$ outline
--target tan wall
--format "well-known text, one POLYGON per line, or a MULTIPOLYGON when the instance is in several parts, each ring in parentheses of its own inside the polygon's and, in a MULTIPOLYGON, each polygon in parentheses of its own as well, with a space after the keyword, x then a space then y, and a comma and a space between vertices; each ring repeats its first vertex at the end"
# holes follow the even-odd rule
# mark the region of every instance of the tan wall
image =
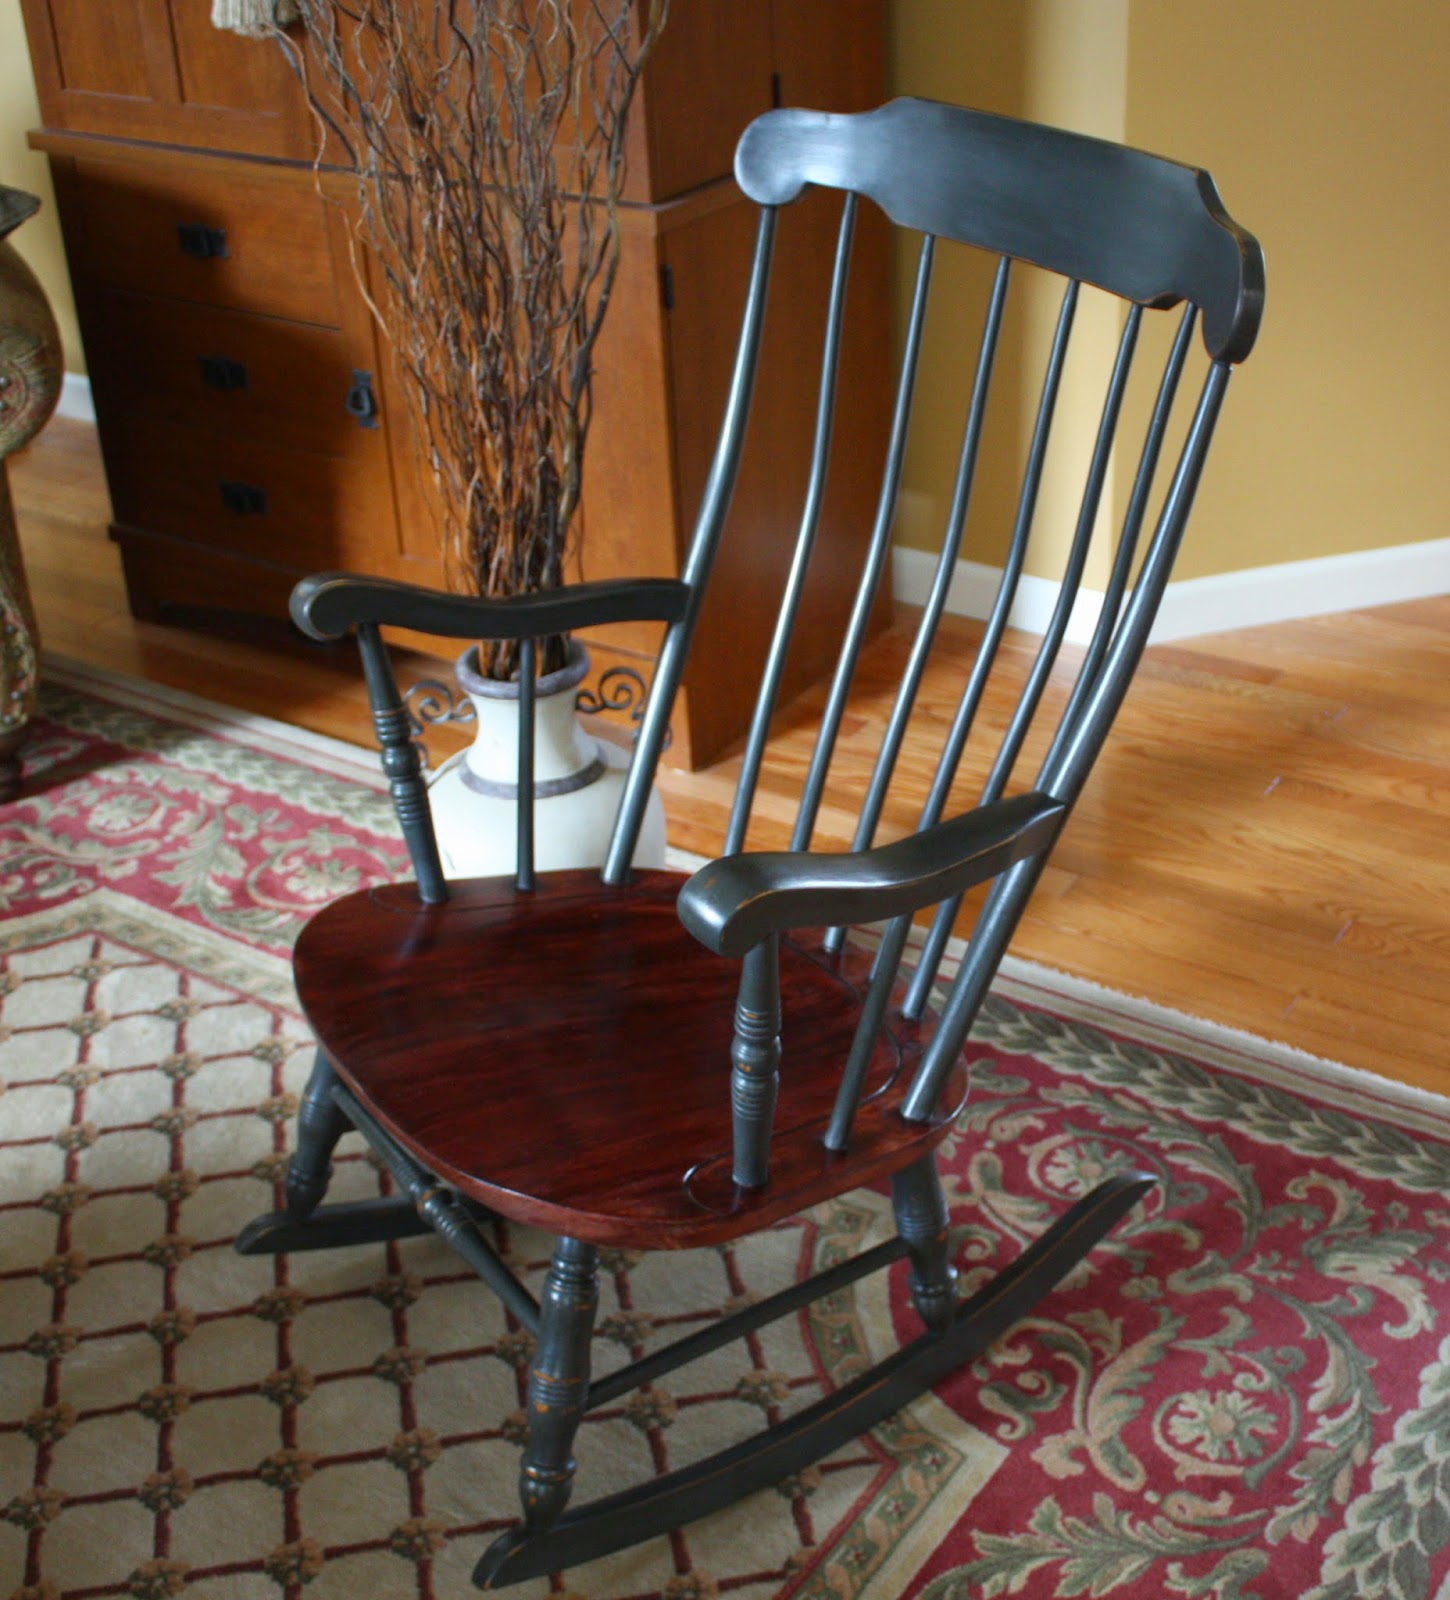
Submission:
MULTIPOLYGON (((1204 166, 1214 174, 1229 210, 1262 237, 1269 262, 1268 314, 1260 347, 1233 387, 1178 576, 1189 577, 1445 537, 1450 533, 1450 479, 1443 440, 1450 422, 1450 300, 1443 291, 1450 205, 1450 8, 1440 0, 1397 0, 1392 8, 1354 0, 1010 0, 894 0, 892 92, 926 94, 1115 137, 1204 166)), ((908 461, 902 542, 925 545, 923 518, 940 510, 950 492, 959 411, 908 461)), ((945 390, 961 376, 934 368, 925 374, 922 406, 954 415, 945 390)), ((1091 427, 1091 406, 1083 396, 1078 426, 1091 427)), ((992 560, 991 541, 967 554, 992 560)))
MULTIPOLYGON (((1075 128, 1107 138, 1123 138, 1129 0, 973 0, 948 6, 939 0, 897 0, 892 15, 891 89, 1075 128)), ((900 543, 934 549, 951 501, 976 338, 991 276, 991 263, 975 252, 946 246, 938 251, 932 307, 896 533, 900 543)), ((1035 416, 1037 360, 1051 342, 1061 285, 1017 274, 993 378, 993 407, 978 466, 963 555, 995 566, 1004 559, 1015 515, 1019 467, 1035 416)), ((1074 327, 1074 356, 1065 373, 1055 434, 1061 448, 1052 458, 1039 501, 1039 534, 1029 555, 1029 571, 1054 572, 1076 523, 1079 490, 1101 401, 1101 363, 1111 360, 1120 318, 1111 303, 1085 295, 1074 327)), ((899 322, 905 328, 916 247, 913 240, 901 241, 899 322)), ((1103 539, 1086 581, 1104 582, 1109 556, 1103 539)))
POLYGON ((1450 302, 1450 7, 1441 0, 1396 0, 1386 7, 1355 0, 1134 0, 1130 27, 1128 141, 1190 158, 1214 173, 1229 209, 1260 236, 1268 262, 1268 299, 1261 345, 1234 383, 1182 568, 1188 576, 1450 536, 1450 302))
POLYGON ((25 134, 40 123, 25 34, 17 0, 0 0, 0 183, 41 196, 43 210, 23 224, 10 240, 44 284, 61 329, 68 371, 86 371, 46 159, 27 148, 25 134))

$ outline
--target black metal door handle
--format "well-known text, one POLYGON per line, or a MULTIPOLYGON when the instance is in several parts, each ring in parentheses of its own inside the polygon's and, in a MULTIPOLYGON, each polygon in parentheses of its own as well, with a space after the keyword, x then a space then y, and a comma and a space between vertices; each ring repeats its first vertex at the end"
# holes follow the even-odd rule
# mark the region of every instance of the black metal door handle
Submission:
POLYGON ((237 515, 266 515, 268 508, 266 491, 258 486, 235 480, 220 480, 218 486, 223 506, 237 515))
POLYGON ((210 259, 226 257, 228 253, 226 230, 199 223, 181 223, 176 226, 179 244, 183 253, 196 259, 210 259))
POLYGON ((373 378, 370 372, 355 369, 352 373, 352 383, 344 400, 345 410, 363 427, 376 429, 379 410, 373 386, 373 378))
POLYGON ((203 355, 198 357, 203 381, 207 386, 223 391, 242 390, 248 388, 248 376, 245 364, 228 357, 203 355))

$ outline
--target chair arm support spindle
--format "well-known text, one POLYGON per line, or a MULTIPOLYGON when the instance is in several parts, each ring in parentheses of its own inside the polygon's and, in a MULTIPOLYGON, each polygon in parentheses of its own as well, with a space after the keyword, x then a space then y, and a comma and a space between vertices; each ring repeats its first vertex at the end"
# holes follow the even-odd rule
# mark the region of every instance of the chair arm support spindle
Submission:
POLYGON ((781 1013, 778 937, 771 934, 746 954, 735 1013, 731 1087, 734 1156, 732 1177, 743 1188, 760 1188, 767 1182, 770 1144, 779 1087, 781 1013))
POLYGON ((357 635, 375 730, 394 808, 412 861, 421 899, 426 903, 439 903, 446 899, 443 870, 434 833, 421 757, 413 738, 407 710, 399 694, 386 649, 375 623, 366 621, 358 624, 357 635))
POLYGON ((726 956, 743 956, 769 935, 805 927, 847 925, 904 916, 991 878, 1014 863, 1048 848, 1066 815, 1065 804, 1034 791, 981 807, 901 840, 867 850, 824 855, 795 851, 746 853, 717 860, 700 869, 681 889, 676 908, 684 927, 706 947, 726 956))

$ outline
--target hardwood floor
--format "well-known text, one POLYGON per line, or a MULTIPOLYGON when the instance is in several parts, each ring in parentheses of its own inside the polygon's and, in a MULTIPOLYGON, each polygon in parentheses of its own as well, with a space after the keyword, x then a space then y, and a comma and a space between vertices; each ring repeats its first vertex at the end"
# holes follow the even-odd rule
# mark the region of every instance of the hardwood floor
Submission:
MULTIPOLYGON (((1117 728, 1012 947, 1022 957, 1403 1081, 1450 1091, 1450 595, 1221 635, 1150 649, 1117 728)), ((351 650, 316 649, 251 625, 206 633, 134 623, 126 611, 117 555, 103 535, 108 506, 92 429, 59 419, 10 467, 25 554, 46 648, 357 742, 367 742, 366 708, 351 650)), ((907 613, 863 663, 860 698, 833 772, 833 785, 858 782, 887 709, 892 672, 910 643, 907 613)), ((672 842, 707 854, 719 844, 735 763, 696 774, 667 773, 663 782, 672 842)), ((816 693, 787 708, 771 747, 752 842, 776 844, 786 826, 784 787, 807 759, 816 693)), ((950 620, 926 688, 926 708, 940 719, 954 699, 977 627, 950 620)), ((902 823, 918 805, 927 755, 910 748, 902 759, 908 779, 887 818, 902 823)), ((1009 665, 1023 672, 1033 641, 1012 639, 1009 665)), ((828 801, 822 827, 840 838, 846 813, 828 801)))

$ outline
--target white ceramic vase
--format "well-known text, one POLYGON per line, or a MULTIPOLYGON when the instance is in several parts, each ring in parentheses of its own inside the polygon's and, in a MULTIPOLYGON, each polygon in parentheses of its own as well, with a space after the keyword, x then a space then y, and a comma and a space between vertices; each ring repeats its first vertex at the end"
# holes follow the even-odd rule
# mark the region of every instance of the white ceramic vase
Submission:
MULTIPOLYGON (((566 666, 537 680, 535 705, 535 866, 538 872, 601 865, 606 854, 624 782, 628 751, 584 731, 575 709, 575 692, 589 670, 589 656, 581 643, 572 639, 566 666)), ((458 659, 456 679, 477 713, 474 744, 445 762, 429 781, 429 798, 445 876, 455 878, 507 875, 515 871, 519 697, 518 684, 485 679, 478 674, 475 647, 458 659)), ((652 790, 632 863, 640 867, 664 866, 666 820, 658 793, 652 790)))

